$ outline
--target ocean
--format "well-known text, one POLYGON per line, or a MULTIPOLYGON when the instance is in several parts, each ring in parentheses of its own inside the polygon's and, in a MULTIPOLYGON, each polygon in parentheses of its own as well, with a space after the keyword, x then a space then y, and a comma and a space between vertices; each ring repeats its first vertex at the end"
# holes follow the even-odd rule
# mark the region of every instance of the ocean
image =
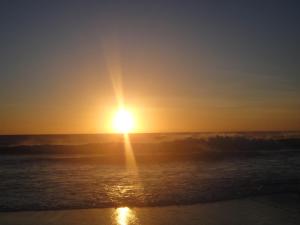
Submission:
POLYGON ((131 134, 129 137, 136 167, 129 167, 126 162, 126 152, 122 135, 110 134, 62 135, 22 135, 0 136, 0 211, 46 210, 132 206, 152 206, 185 205, 277 193, 300 193, 300 134, 296 132, 253 132, 251 133, 179 133, 131 134))

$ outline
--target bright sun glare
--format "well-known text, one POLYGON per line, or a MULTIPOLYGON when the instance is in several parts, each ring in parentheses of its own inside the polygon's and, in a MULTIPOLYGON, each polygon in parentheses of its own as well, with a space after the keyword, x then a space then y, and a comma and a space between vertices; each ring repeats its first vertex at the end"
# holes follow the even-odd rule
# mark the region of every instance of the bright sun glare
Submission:
POLYGON ((128 110, 124 109, 121 109, 117 111, 114 117, 113 124, 113 128, 116 132, 121 133, 129 133, 133 130, 134 124, 133 116, 132 115, 128 110))

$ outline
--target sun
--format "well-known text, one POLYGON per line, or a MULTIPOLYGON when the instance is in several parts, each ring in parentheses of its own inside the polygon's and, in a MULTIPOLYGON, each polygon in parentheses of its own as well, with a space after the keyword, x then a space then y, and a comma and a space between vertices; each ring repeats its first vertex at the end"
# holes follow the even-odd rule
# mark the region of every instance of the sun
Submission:
POLYGON ((119 109, 116 113, 113 120, 113 128, 115 132, 120 133, 128 133, 132 132, 134 126, 134 122, 132 114, 128 110, 124 109, 119 109))

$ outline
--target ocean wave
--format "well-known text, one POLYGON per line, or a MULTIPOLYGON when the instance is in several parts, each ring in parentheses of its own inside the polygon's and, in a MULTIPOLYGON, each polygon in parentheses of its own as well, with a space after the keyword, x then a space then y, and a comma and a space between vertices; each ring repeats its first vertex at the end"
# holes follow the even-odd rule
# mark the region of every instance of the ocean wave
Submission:
POLYGON ((1 175, 0 192, 0 211, 43 210, 129 206, 150 206, 181 205, 224 200, 266 194, 291 192, 300 193, 300 168, 299 139, 291 136, 279 136, 270 138, 238 135, 221 135, 207 136, 199 138, 190 134, 183 137, 162 137, 155 141, 149 142, 132 139, 132 147, 137 165, 135 170, 126 167, 126 157, 122 140, 92 144, 60 145, 32 145, 4 146, 0 147, 0 171, 1 175))
MULTIPOLYGON (((257 138, 245 136, 222 136, 218 135, 216 136, 198 138, 192 137, 187 137, 179 139, 155 142, 140 142, 133 139, 131 142, 133 152, 136 158, 137 162, 147 162, 156 161, 160 162, 167 161, 202 160, 213 160, 240 157, 252 157, 265 156, 271 154, 282 155, 295 154, 300 153, 300 138, 292 137, 262 138, 257 138)), ((75 160, 80 161, 88 160, 98 162, 102 161, 107 163, 111 162, 122 163, 126 158, 123 140, 118 140, 120 141, 90 144, 68 145, 30 145, 4 146, 0 147, 0 156, 4 159, 10 159, 6 156, 20 155, 35 156, 33 157, 24 157, 19 159, 29 160, 28 159, 34 160, 38 159, 43 160, 75 160)))
MULTIPOLYGON (((24 146, 47 145, 81 145, 90 144, 109 143, 122 142, 124 136, 120 134, 58 134, 56 135, 0 135, 0 146, 4 147, 13 146, 24 146)), ((218 137, 226 137, 236 139, 234 138, 262 139, 268 140, 287 139, 300 139, 300 132, 295 131, 291 132, 235 132, 221 133, 207 132, 209 133, 202 132, 190 133, 192 132, 182 133, 142 133, 130 134, 130 138, 132 142, 141 143, 155 143, 189 139, 206 139, 218 137)))

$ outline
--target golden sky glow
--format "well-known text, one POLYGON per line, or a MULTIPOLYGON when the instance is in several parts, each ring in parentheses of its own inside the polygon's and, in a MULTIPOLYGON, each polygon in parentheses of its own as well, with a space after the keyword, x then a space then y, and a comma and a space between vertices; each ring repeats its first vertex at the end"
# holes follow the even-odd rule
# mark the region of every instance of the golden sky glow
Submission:
POLYGON ((182 3, 169 6, 162 1, 158 6, 155 2, 141 0, 139 4, 122 1, 118 3, 97 1, 91 5, 85 1, 77 4, 59 4, 52 0, 49 7, 43 6, 37 11, 35 4, 27 4, 28 9, 8 2, 14 10, 7 10, 3 7, 4 18, 15 18, 3 20, 3 37, 0 42, 2 65, 0 69, 0 134, 46 134, 77 133, 115 133, 125 129, 131 132, 200 132, 294 130, 300 130, 300 93, 299 64, 297 60, 299 38, 297 27, 299 14, 295 6, 286 11, 281 7, 273 11, 256 11, 254 6, 237 5, 231 10, 227 10, 228 4, 221 4, 218 13, 210 4, 199 1, 189 4, 182 3), (121 128, 123 121, 116 126, 112 125, 116 110, 126 106, 134 119, 134 128, 121 128), (84 9, 81 16, 77 16, 80 8, 84 9), (247 15, 258 15, 249 19, 247 15))

